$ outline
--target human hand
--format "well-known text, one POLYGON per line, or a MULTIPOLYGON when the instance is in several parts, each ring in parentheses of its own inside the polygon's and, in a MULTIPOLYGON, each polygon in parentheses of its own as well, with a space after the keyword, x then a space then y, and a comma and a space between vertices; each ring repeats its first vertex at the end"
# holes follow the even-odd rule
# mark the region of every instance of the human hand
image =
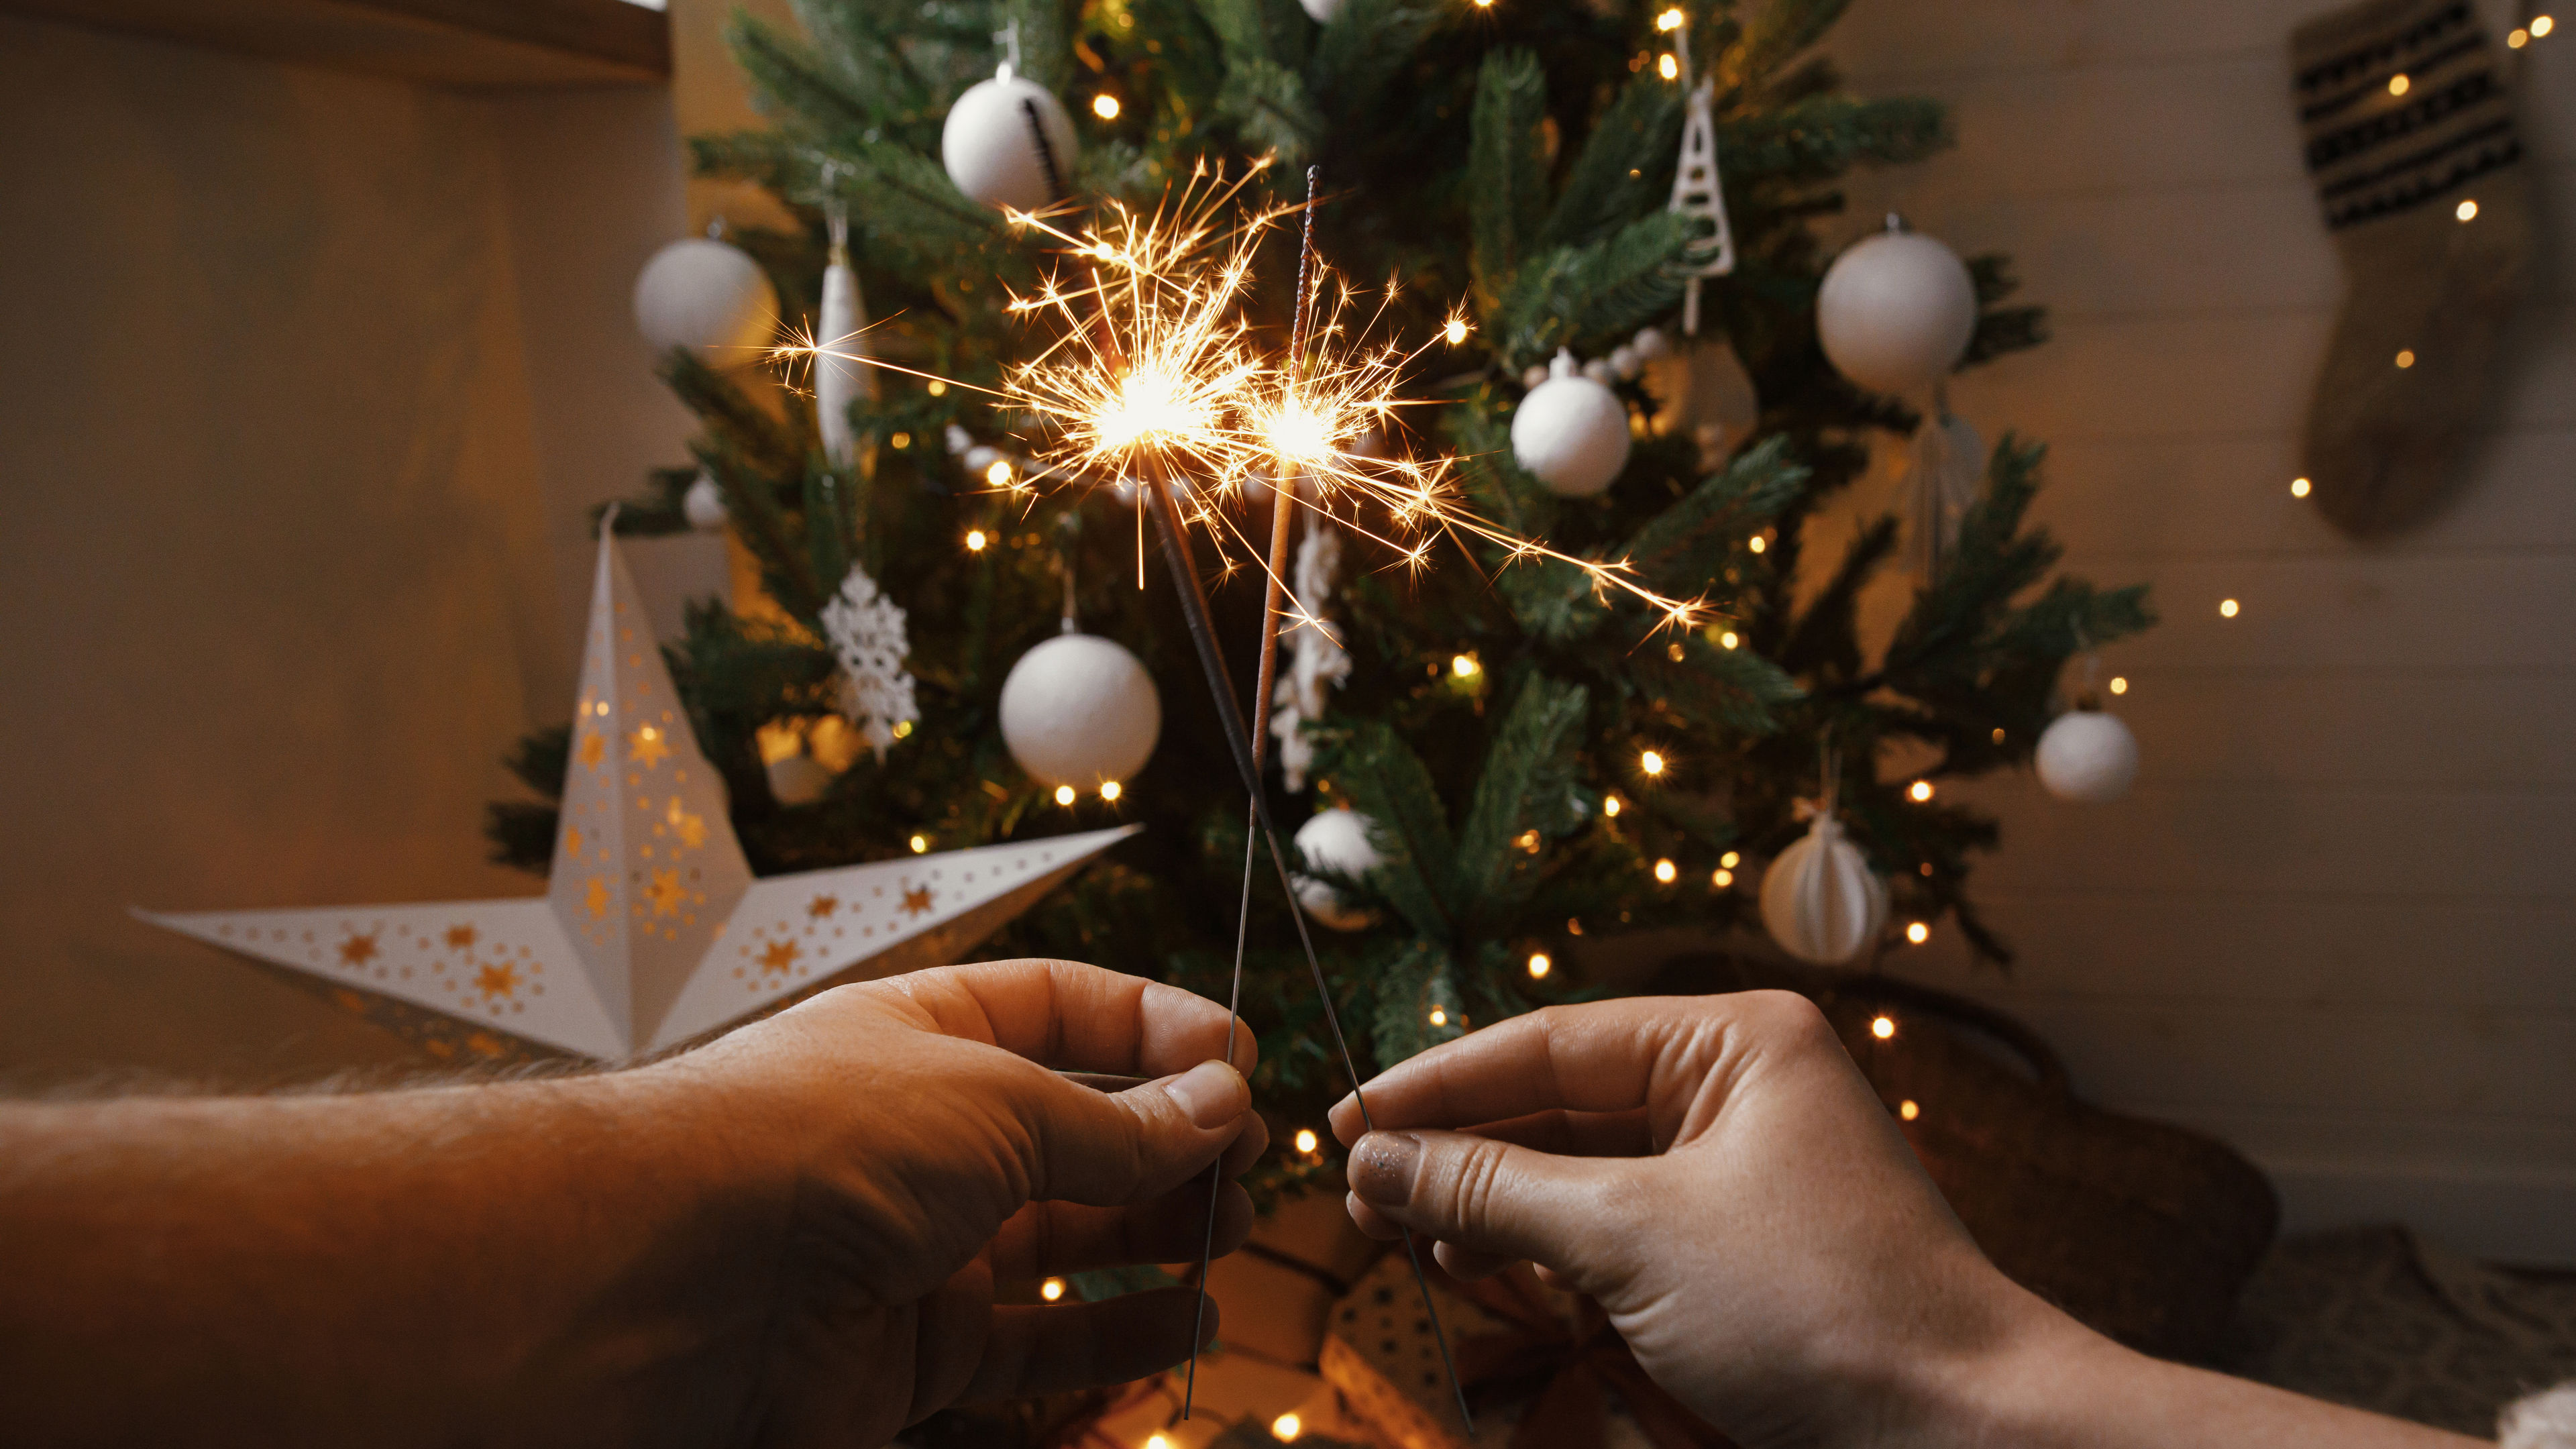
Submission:
MULTIPOLYGON (((726 1144, 776 1237, 759 1352, 741 1366, 748 1438, 762 1444, 870 1445, 952 1401, 1054 1391, 1145 1376, 1188 1354, 1196 1294, 1174 1287, 1093 1303, 996 1307, 994 1283, 1115 1265, 1195 1258, 1206 1229, 1210 1162, 1232 1179, 1268 1144, 1242 1073, 1223 1062, 1227 1011, 1187 991, 1070 962, 1027 960, 936 969, 830 991, 652 1071, 721 1112, 726 1144), (1163 1078, 1113 1095, 1069 1083, 1049 1067, 1163 1078)), ((1215 1251, 1239 1247, 1253 1217, 1248 1196, 1227 1180, 1218 1205, 1215 1251)), ((1255 1057, 1250 1033, 1238 1027, 1233 1059, 1248 1071, 1255 1057)))
POLYGON ((1597 1298, 1649 1376, 1744 1445, 1936 1441, 1932 1422, 1958 1376, 2014 1338, 2071 1325, 2001 1277, 1951 1213, 1822 1017, 1806 1000, 1784 992, 1557 1007, 1499 1023, 1408 1060, 1367 1085, 1368 1135, 1355 1099, 1336 1105, 1330 1123, 1350 1152, 1351 1214, 1365 1232, 1390 1240, 1408 1229, 1433 1237, 1443 1267, 1469 1278, 1530 1258, 1550 1282, 1597 1298))

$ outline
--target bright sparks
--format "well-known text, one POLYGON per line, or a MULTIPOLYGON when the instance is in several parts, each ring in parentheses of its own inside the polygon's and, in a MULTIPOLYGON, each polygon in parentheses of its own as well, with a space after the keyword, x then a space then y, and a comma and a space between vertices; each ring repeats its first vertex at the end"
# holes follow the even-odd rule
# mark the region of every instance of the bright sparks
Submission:
POLYGON ((1453 347, 1463 344, 1469 332, 1468 324, 1463 317, 1451 316, 1443 326, 1443 335, 1446 342, 1453 347))

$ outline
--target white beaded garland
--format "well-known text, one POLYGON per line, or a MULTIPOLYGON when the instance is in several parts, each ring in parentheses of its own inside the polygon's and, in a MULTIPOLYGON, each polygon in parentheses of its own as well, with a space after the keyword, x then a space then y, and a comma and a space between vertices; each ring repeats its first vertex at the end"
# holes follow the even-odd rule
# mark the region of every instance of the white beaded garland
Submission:
POLYGON ((1010 753, 1027 773, 1044 785, 1090 790, 1109 782, 1126 782, 1147 763, 1158 741, 1161 717, 1158 691, 1143 663, 1122 645, 1098 636, 1070 632, 1036 645, 1016 662, 1004 682, 999 703, 1000 726, 1010 753))
POLYGON ((1835 367, 1854 383, 1874 391, 1901 395, 1919 392, 1947 375, 1962 358, 1977 324, 1977 300, 1971 273, 1952 250, 1935 239, 1902 229, 1892 217, 1890 230, 1859 241, 1841 254, 1828 270, 1817 296, 1817 327, 1822 346, 1835 367))
POLYGON ((1843 837, 1839 823, 1828 810, 1817 814, 1806 836, 1781 853, 1765 873, 1760 892, 1760 908, 1765 927, 1779 947, 1803 961, 1829 965, 1847 962, 1877 940, 1889 910, 1885 886, 1870 869, 1862 852, 1843 837))
POLYGON ((2056 718, 2043 732, 2035 754, 2036 770, 2044 786, 2056 797, 2076 803, 2107 803, 2124 795, 2133 783, 2140 763, 2139 748, 2133 732, 2117 717, 2101 710, 2080 706, 2056 718))
POLYGON ((727 369, 760 361, 776 327, 778 298, 766 274, 747 253, 713 237, 682 239, 660 249, 639 274, 633 294, 633 312, 639 332, 660 352, 685 347, 710 366, 727 369))
POLYGON ((1052 92, 1017 73, 1006 61, 992 78, 968 88, 951 107, 943 126, 941 145, 944 168, 962 193, 984 205, 1032 211, 1058 200, 1069 185, 1079 145, 1070 116, 1052 92))
POLYGON ((702 532, 720 531, 726 525, 728 513, 721 490, 710 472, 702 470, 683 495, 682 510, 687 521, 695 529, 702 532))
MULTIPOLYGON (((1344 876, 1361 877, 1384 862, 1381 855, 1370 841, 1368 819, 1354 810, 1336 808, 1319 811, 1298 829, 1293 840, 1298 853, 1311 868, 1329 870, 1344 876)), ((1358 931, 1373 923, 1374 913, 1351 905, 1328 883, 1299 873, 1293 877, 1299 904, 1310 918, 1336 931, 1358 931)))
POLYGON ((1628 461, 1631 443, 1627 410, 1616 395, 1604 384, 1578 374, 1571 354, 1561 349, 1551 366, 1549 379, 1531 389, 1513 416, 1511 440, 1516 461, 1559 496, 1577 498, 1595 497, 1608 488, 1628 461))

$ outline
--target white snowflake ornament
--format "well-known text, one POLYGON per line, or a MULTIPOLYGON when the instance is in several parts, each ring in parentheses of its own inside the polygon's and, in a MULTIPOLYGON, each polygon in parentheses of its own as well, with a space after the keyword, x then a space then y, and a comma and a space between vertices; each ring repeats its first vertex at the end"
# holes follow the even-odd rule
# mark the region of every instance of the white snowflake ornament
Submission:
POLYGON ((896 737, 895 725, 915 723, 919 717, 913 679, 902 667, 909 650, 905 611, 884 596, 864 570, 854 566, 834 599, 822 610, 821 621, 842 669, 841 706, 881 761, 896 737))

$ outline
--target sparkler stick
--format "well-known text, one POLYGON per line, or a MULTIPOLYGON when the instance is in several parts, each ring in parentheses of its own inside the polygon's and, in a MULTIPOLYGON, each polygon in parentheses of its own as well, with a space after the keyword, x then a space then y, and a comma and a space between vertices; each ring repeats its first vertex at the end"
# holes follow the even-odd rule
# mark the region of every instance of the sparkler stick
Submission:
MULTIPOLYGON (((1231 683, 1182 520, 1170 498, 1167 475, 1158 461, 1141 484, 1202 668, 1209 681, 1227 741, 1252 801, 1252 814, 1272 860, 1336 1048, 1341 1057, 1367 1132, 1375 1130, 1356 1063, 1343 1030, 1268 810, 1248 731, 1231 683)), ((1465 1425, 1472 1434, 1472 1419, 1417 1248, 1409 1231, 1404 1240, 1408 1258, 1465 1425)), ((1204 1273, 1198 1286, 1202 1314, 1206 1296, 1204 1273)), ((1194 1380, 1196 1350, 1194 1338, 1191 1371, 1194 1380)), ((1184 1418, 1190 1406, 1185 1396, 1184 1418)))

